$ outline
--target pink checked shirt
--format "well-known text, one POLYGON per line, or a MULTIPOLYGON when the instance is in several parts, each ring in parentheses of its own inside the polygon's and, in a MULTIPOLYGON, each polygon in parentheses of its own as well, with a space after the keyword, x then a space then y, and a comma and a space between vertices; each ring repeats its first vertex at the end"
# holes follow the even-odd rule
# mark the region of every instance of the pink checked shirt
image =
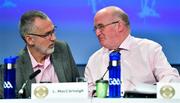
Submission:
POLYGON ((45 82, 58 83, 59 81, 56 73, 55 72, 54 68, 51 62, 50 61, 50 56, 48 56, 45 60, 44 64, 38 63, 31 54, 28 48, 28 53, 29 53, 32 64, 32 67, 34 71, 38 70, 39 69, 41 70, 40 74, 38 74, 35 78, 37 83, 41 82, 45 82))

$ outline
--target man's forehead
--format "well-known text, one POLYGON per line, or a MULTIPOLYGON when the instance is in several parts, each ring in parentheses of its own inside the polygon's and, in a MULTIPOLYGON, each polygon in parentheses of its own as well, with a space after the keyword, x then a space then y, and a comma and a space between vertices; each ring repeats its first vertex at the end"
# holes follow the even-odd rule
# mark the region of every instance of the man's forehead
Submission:
POLYGON ((99 25, 97 24, 102 24, 107 22, 112 21, 113 18, 111 17, 113 16, 107 15, 102 16, 104 15, 100 16, 97 16, 94 20, 94 24, 99 25))

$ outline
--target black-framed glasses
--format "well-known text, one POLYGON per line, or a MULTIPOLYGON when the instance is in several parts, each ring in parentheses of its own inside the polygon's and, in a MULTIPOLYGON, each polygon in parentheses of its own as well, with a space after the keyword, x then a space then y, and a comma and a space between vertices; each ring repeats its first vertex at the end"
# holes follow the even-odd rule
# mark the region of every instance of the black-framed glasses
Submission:
POLYGON ((105 24, 98 24, 96 27, 95 25, 93 30, 96 31, 97 29, 102 30, 107 26, 110 25, 114 24, 119 22, 120 20, 116 21, 103 25, 105 24))
POLYGON ((28 35, 39 36, 37 37, 45 38, 53 35, 55 32, 57 28, 57 26, 54 26, 53 30, 49 31, 45 33, 44 34, 44 35, 37 34, 33 33, 29 33, 28 35))

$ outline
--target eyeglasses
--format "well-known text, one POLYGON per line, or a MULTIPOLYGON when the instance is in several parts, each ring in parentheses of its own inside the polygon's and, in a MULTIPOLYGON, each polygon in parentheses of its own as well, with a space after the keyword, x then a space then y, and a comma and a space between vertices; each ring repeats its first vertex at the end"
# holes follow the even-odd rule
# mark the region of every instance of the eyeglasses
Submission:
POLYGON ((37 34, 33 33, 29 33, 28 35, 39 36, 37 37, 46 38, 52 36, 55 32, 57 28, 57 26, 54 26, 53 30, 52 30, 48 32, 44 33, 44 35, 37 34))
POLYGON ((98 30, 96 29, 103 30, 106 26, 114 24, 119 22, 120 20, 113 22, 103 25, 104 24, 99 24, 96 26, 94 26, 94 31, 98 30))

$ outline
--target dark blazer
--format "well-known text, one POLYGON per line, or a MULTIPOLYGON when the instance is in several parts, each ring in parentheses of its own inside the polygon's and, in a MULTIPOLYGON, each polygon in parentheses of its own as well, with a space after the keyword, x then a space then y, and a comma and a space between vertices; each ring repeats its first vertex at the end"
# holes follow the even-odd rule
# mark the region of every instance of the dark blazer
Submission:
MULTIPOLYGON (((75 82, 76 77, 80 76, 79 75, 79 73, 77 69, 73 58, 69 47, 67 43, 60 41, 56 41, 55 44, 55 49, 53 53, 51 55, 50 59, 54 67, 54 68, 59 80, 59 82, 75 82)), ((32 65, 29 54, 28 53, 27 48, 26 48, 20 52, 19 57, 16 63, 16 93, 18 94, 18 92, 22 86, 25 81, 28 80, 29 76, 33 73, 32 65)), ((23 96, 25 98, 27 98, 31 96, 31 83, 36 83, 36 80, 34 79, 32 79, 26 86, 24 90, 25 92, 23 96)), ((18 95, 16 96, 19 97, 18 95)))

